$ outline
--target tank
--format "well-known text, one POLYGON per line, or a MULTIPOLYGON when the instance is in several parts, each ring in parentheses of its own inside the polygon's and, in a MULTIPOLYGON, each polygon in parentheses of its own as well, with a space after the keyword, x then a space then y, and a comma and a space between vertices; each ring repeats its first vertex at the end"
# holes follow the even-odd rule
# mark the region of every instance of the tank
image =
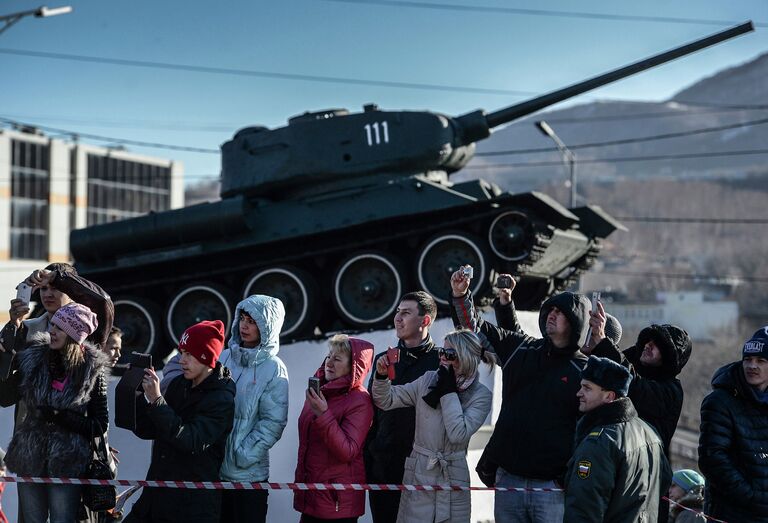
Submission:
POLYGON ((339 330, 358 331, 389 326, 402 293, 422 288, 434 296, 444 313, 448 308, 450 274, 464 263, 474 266, 473 293, 477 299, 488 298, 496 273, 513 273, 520 279, 513 297, 519 309, 535 309, 551 294, 568 286, 594 263, 604 239, 623 226, 595 205, 568 209, 543 193, 510 194, 481 179, 454 184, 449 178, 472 159, 477 141, 487 138, 494 128, 569 98, 752 30, 752 23, 747 23, 559 90, 489 113, 478 110, 456 117, 432 112, 386 111, 370 103, 360 113, 337 109, 309 112, 290 118, 286 126, 273 129, 255 126, 243 128, 222 146, 221 200, 72 231, 70 245, 79 273, 102 285, 114 298, 117 324, 124 330, 124 348, 164 356, 178 341, 178 337, 189 324, 205 319, 221 319, 229 327, 236 302, 256 292, 281 298, 286 307, 286 320, 281 334, 284 340, 306 339, 339 330))

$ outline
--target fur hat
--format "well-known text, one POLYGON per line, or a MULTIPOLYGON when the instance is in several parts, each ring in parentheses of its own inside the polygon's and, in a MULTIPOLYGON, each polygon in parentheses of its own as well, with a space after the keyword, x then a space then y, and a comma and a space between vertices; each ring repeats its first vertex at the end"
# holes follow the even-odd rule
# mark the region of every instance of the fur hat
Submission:
POLYGON ((76 342, 80 345, 89 336, 94 332, 98 325, 98 321, 96 315, 88 308, 83 305, 72 302, 59 308, 52 318, 51 323, 57 326, 76 342))
POLYGON ((586 366, 581 373, 581 378, 594 383, 604 389, 613 391, 622 397, 627 396, 632 377, 628 369, 621 365, 607 358, 590 356, 586 366))
POLYGON ((606 313, 606 321, 604 329, 605 335, 614 345, 618 347, 620 343, 622 336, 623 330, 621 325, 618 319, 612 315, 606 313))
POLYGON ((192 326, 186 329, 180 339, 179 344, 179 351, 189 353, 193 356, 201 363, 211 368, 215 368, 217 360, 223 349, 225 334, 225 328, 223 323, 219 320, 212 321, 203 321, 192 326))
POLYGON ((765 326, 755 332, 749 340, 744 344, 742 352, 742 358, 750 357, 754 356, 768 359, 768 326, 765 326))
POLYGON ((694 470, 688 469, 682 469, 675 472, 672 477, 673 484, 677 485, 687 493, 696 487, 700 487, 704 485, 705 481, 701 474, 700 474, 694 470))

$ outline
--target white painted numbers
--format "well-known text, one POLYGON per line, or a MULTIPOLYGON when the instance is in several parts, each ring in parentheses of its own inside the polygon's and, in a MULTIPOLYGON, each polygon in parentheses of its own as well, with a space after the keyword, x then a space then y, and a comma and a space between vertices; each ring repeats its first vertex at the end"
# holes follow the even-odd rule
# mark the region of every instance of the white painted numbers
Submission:
POLYGON ((366 134, 368 146, 371 146, 389 143, 388 126, 387 121, 380 122, 375 122, 372 124, 366 124, 364 127, 366 134))

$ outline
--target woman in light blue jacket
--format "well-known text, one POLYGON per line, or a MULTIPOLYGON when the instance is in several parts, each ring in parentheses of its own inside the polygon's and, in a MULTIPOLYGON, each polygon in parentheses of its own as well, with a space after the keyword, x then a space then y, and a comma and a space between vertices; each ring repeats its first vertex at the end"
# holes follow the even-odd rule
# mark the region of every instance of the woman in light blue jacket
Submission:
MULTIPOLYGON (((269 469, 269 449, 280 439, 287 421, 289 388, 287 370, 284 364, 277 356, 279 349, 279 337, 285 314, 283 303, 279 299, 261 295, 252 295, 239 303, 235 312, 228 348, 222 352, 219 361, 229 369, 236 386, 234 426, 227 440, 225 455, 221 470, 221 478, 226 481, 263 482, 268 481, 269 469)), ((223 490, 221 522, 265 522, 267 511, 267 491, 257 490, 223 490)))

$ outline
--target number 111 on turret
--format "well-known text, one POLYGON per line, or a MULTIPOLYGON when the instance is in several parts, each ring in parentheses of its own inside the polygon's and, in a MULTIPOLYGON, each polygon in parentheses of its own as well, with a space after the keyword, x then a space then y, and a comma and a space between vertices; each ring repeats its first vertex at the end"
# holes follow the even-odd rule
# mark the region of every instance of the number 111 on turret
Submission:
POLYGON ((389 143, 388 129, 388 125, 386 121, 380 122, 375 122, 372 124, 366 124, 364 127, 366 134, 368 146, 378 145, 382 143, 389 143))

